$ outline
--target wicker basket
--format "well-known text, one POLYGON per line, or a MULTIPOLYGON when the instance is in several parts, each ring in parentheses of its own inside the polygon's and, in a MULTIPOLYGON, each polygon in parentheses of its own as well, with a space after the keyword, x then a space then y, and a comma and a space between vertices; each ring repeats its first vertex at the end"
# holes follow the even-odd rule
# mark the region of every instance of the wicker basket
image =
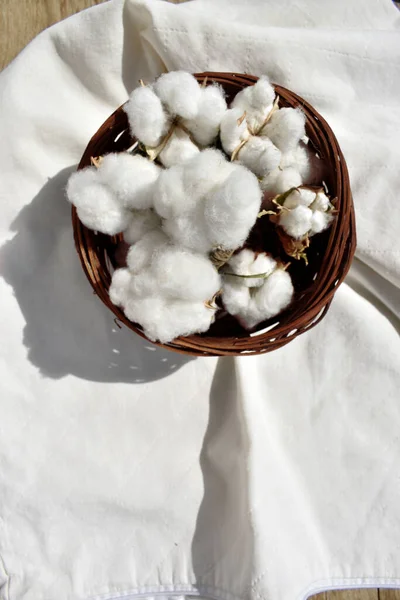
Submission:
MULTIPOLYGON (((290 269, 295 289, 295 299, 287 310, 269 321, 260 324, 255 332, 249 334, 229 315, 219 318, 205 334, 178 338, 171 343, 159 345, 181 353, 206 356, 259 354, 278 349, 316 325, 326 315, 335 292, 347 274, 355 251, 356 239, 354 212, 347 167, 337 140, 326 121, 304 100, 290 91, 277 85, 275 89, 280 98, 280 106, 301 106, 306 116, 306 132, 316 150, 327 166, 327 172, 324 178, 330 196, 336 200, 337 217, 329 230, 313 238, 308 253, 309 265, 305 266, 304 261, 293 261, 290 269)), ((141 336, 145 337, 140 326, 129 321, 120 308, 111 303, 108 292, 112 272, 116 265, 116 250, 123 236, 110 237, 87 229, 78 219, 76 209, 72 208, 72 218, 76 248, 84 270, 96 294, 121 322, 141 336)), ((126 115, 121 106, 104 123, 89 142, 78 168, 83 168, 91 165, 91 158, 112 152, 120 152, 129 148, 134 141, 130 134, 126 115)), ((200 83, 207 77, 207 83, 217 82, 223 86, 229 102, 243 87, 256 83, 257 77, 230 73, 202 73, 195 75, 200 83)), ((267 218, 261 218, 252 237, 255 245, 277 254, 279 247, 275 231, 267 218)))

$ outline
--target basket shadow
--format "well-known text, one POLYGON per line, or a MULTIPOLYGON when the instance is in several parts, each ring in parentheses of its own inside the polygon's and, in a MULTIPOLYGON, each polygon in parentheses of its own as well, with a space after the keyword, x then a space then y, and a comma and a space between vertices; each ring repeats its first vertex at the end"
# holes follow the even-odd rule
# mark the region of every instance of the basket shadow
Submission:
POLYGON ((177 370, 192 359, 154 346, 124 327, 120 329, 114 322, 112 313, 95 297, 83 272, 74 246, 70 205, 64 198, 64 191, 68 177, 76 166, 62 170, 47 182, 31 203, 22 209, 12 225, 15 236, 0 249, 0 262, 4 279, 11 285, 26 322, 23 341, 28 350, 28 358, 44 377, 58 379, 70 374, 89 381, 142 383, 163 378, 177 370))
POLYGON ((244 414, 240 389, 236 381, 235 358, 231 357, 219 358, 210 393, 210 404, 209 419, 200 456, 200 462, 203 479, 204 494, 198 513, 191 549, 193 570, 200 595, 211 587, 220 587, 225 574, 235 572, 238 578, 238 584, 245 589, 250 589, 252 580, 252 569, 254 553, 254 535, 251 515, 250 496, 251 491, 248 466, 249 454, 251 445, 248 435, 248 425, 244 414))

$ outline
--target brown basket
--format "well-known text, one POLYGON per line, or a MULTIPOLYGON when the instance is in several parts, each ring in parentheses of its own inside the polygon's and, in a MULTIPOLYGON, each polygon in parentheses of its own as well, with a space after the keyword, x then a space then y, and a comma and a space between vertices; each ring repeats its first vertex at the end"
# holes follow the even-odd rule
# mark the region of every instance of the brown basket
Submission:
MULTIPOLYGON (((330 196, 336 199, 337 216, 329 230, 313 238, 308 253, 309 264, 306 268, 304 261, 293 261, 290 269, 295 289, 295 297, 290 307, 278 316, 259 325, 256 331, 250 334, 240 327, 236 320, 228 315, 218 319, 205 334, 178 338, 171 343, 159 345, 181 353, 206 356, 260 354, 280 348, 317 324, 326 315, 335 292, 347 274, 355 251, 356 239, 354 211, 347 168, 344 157, 335 136, 327 123, 312 106, 291 91, 277 85, 275 89, 280 98, 280 106, 301 106, 306 116, 306 132, 316 150, 327 166, 327 172, 324 178, 330 196)), ((96 294, 121 322, 144 338, 142 327, 128 320, 122 311, 110 301, 108 292, 111 280, 111 274, 116 265, 116 251, 122 236, 110 237, 88 229, 78 220, 76 208, 72 207, 72 218, 76 248, 84 270, 96 294)), ((83 169, 91 164, 91 157, 127 150, 134 141, 130 133, 126 114, 120 106, 104 123, 89 142, 78 168, 83 169)), ((195 75, 200 83, 207 77, 207 84, 217 82, 222 85, 229 101, 243 88, 256 82, 258 77, 243 74, 223 73, 203 73, 195 75)), ((276 255, 279 247, 275 231, 266 217, 260 219, 253 236, 257 244, 276 255)))

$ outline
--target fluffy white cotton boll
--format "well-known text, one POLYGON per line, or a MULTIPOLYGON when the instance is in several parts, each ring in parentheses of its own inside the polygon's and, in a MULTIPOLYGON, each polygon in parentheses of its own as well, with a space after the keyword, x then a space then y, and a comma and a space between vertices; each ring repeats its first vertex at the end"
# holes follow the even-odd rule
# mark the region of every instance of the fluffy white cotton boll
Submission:
POLYGON ((291 167, 283 169, 283 170, 279 168, 273 171, 262 179, 260 183, 262 190, 272 195, 280 194, 285 192, 292 188, 302 185, 302 179, 299 172, 295 169, 291 167))
POLYGON ((162 169, 158 165, 146 158, 138 155, 132 155, 128 153, 112 153, 105 156, 102 161, 98 170, 98 176, 100 181, 112 189, 118 199, 125 208, 138 209, 146 209, 151 207, 153 203, 153 187, 162 169))
POLYGON ((225 276, 224 278, 222 292, 222 301, 225 308, 231 315, 245 314, 247 312, 250 301, 250 289, 238 281, 233 281, 234 277, 225 276))
POLYGON ((222 118, 220 128, 220 137, 223 148, 228 155, 231 155, 241 142, 248 139, 250 135, 247 125, 246 119, 241 120, 245 112, 239 108, 234 108, 226 111, 222 118))
POLYGON ((184 185, 187 196, 189 196, 193 202, 204 197, 208 193, 224 183, 230 174, 235 170, 236 166, 229 162, 221 151, 210 148, 202 151, 190 161, 185 164, 183 174, 184 185))
POLYGON ((293 167, 299 172, 304 183, 310 185, 320 185, 324 178, 325 165, 324 161, 317 157, 315 153, 307 145, 302 142, 300 142, 296 148, 282 155, 281 163, 280 164, 281 168, 293 167))
POLYGON ((222 118, 227 109, 223 88, 217 85, 211 85, 201 89, 201 97, 198 112, 194 118, 190 120, 185 120, 184 124, 192 134, 195 141, 202 146, 208 146, 212 144, 218 134, 222 118))
POLYGON ((186 119, 192 119, 197 115, 201 98, 201 89, 196 79, 189 73, 182 71, 175 71, 161 75, 154 84, 154 91, 167 108, 172 115, 176 115, 186 119))
POLYGON ((329 213, 320 211, 316 211, 312 213, 312 217, 310 235, 314 235, 323 231, 329 227, 334 217, 329 213))
POLYGON ((264 284, 256 290, 251 300, 248 313, 244 317, 244 321, 249 328, 252 328, 261 322, 275 316, 283 311, 290 303, 293 297, 294 288, 289 273, 281 269, 277 269, 266 279, 264 284))
POLYGON ((143 327, 145 335, 153 341, 159 341, 162 343, 167 343, 180 336, 185 336, 196 333, 200 333, 208 330, 215 317, 215 311, 206 307, 203 302, 191 302, 180 300, 166 300, 161 297, 150 297, 138 302, 135 297, 129 300, 125 309, 125 314, 129 319, 137 322, 143 327))
POLYGON ((284 153, 294 150, 300 140, 305 134, 305 116, 300 108, 283 108, 275 111, 267 125, 263 128, 262 135, 269 137, 274 144, 284 153))
MULTIPOLYGON (((257 275, 264 274, 268 276, 276 269, 277 263, 271 256, 265 253, 255 254, 251 249, 244 249, 232 256, 227 265, 224 271, 233 273, 237 275, 244 275, 248 277, 237 278, 243 286, 249 287, 261 287, 264 283, 265 279, 259 277, 253 278, 247 276, 251 275, 257 275)), ((236 277, 227 275, 227 278, 233 279, 236 277)))
POLYGON ((144 270, 132 276, 132 278, 129 289, 129 298, 135 296, 142 299, 151 296, 159 294, 159 287, 157 279, 153 272, 150 270, 144 270))
POLYGON ((168 168, 174 165, 182 163, 190 159, 199 153, 200 151, 196 144, 194 144, 187 133, 177 127, 175 129, 167 143, 159 155, 159 159, 164 166, 168 168))
POLYGON ((191 212, 170 219, 166 219, 163 223, 163 230, 176 244, 203 254, 210 252, 214 246, 208 236, 208 232, 204 217, 204 207, 202 202, 193 208, 191 212))
POLYGON ((140 240, 130 247, 127 256, 127 265, 131 273, 136 274, 146 267, 150 266, 154 253, 165 247, 169 241, 166 235, 160 230, 156 229, 144 235, 140 240))
POLYGON ((316 197, 316 193, 309 189, 300 187, 293 190, 286 198, 283 204, 287 209, 293 209, 300 205, 308 207, 312 204, 316 197))
POLYGON ((320 191, 321 192, 317 192, 315 199, 311 206, 312 210, 316 210, 324 212, 326 212, 330 206, 330 201, 326 194, 324 192, 320 191))
POLYGON ((109 290, 109 295, 112 303, 117 306, 125 306, 128 298, 129 292, 129 287, 131 283, 132 279, 132 275, 127 268, 121 268, 114 271, 112 278, 111 284, 109 290))
POLYGON ((133 244, 142 238, 144 235, 153 230, 161 227, 161 219, 153 210, 149 209, 148 210, 132 211, 132 219, 130 224, 124 232, 124 239, 126 243, 133 244))
POLYGON ((280 213, 279 224, 288 235, 296 239, 301 239, 310 231, 312 224, 312 218, 313 212, 309 208, 300 205, 292 210, 284 210, 280 213))
POLYGON ((70 202, 76 206, 78 206, 82 190, 86 187, 99 182, 97 171, 96 167, 89 167, 72 173, 68 180, 66 190, 66 194, 67 198, 70 202))
POLYGON ((172 297, 190 300, 206 301, 212 298, 216 292, 220 289, 221 283, 221 279, 217 271, 208 258, 172 245, 153 258, 152 268, 154 272, 161 291, 166 294, 172 297))
POLYGON ((167 219, 190 212, 195 204, 195 199, 189 196, 185 189, 183 179, 183 169, 182 165, 176 165, 170 168, 162 171, 155 185, 153 199, 155 211, 162 217, 167 219))
POLYGON ((231 107, 241 109, 242 113, 246 110, 246 119, 248 126, 254 131, 260 127, 268 115, 272 108, 275 97, 275 92, 267 76, 263 76, 252 86, 246 87, 237 94, 232 102, 231 107))
POLYGON ((74 203, 77 209, 78 217, 85 226, 93 230, 101 232, 110 235, 114 235, 124 231, 130 224, 132 216, 130 212, 124 209, 120 204, 111 190, 97 182, 92 184, 83 186, 79 194, 74 189, 74 203))
POLYGON ((137 87, 132 93, 124 108, 128 118, 132 134, 144 144, 150 147, 154 147, 158 145, 166 134, 170 126, 170 120, 168 115, 164 109, 161 101, 154 91, 151 86, 137 87))
POLYGON ((262 193, 256 176, 242 166, 237 165, 225 183, 208 195, 205 204, 204 214, 208 235, 214 247, 220 246, 227 249, 234 249, 243 245, 256 220, 260 206, 262 193))
POLYGON ((251 136, 245 145, 241 149, 238 155, 238 160, 255 174, 261 177, 266 175, 280 166, 281 156, 281 151, 267 138, 255 136, 251 136))

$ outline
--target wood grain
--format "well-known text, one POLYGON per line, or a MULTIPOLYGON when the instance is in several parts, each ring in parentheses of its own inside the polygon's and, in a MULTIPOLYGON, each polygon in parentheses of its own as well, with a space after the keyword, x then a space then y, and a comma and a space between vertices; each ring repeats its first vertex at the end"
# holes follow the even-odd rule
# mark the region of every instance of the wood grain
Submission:
MULTIPOLYGON (((79 11, 107 0, 0 0, 0 70, 4 68, 39 32, 53 24, 79 11)), ((400 600, 400 590, 384 589, 377 590, 373 589, 366 589, 362 590, 350 590, 326 592, 313 596, 313 600, 400 600)), ((177 2, 183 0, 171 0, 177 2)))

